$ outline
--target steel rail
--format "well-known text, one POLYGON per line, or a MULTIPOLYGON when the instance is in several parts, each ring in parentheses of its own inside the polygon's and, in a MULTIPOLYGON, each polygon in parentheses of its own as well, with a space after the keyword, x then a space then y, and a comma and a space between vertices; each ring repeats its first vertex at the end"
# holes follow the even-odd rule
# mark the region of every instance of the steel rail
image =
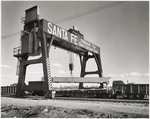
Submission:
POLYGON ((133 100, 129 99, 112 99, 100 98, 102 99, 98 98, 77 98, 63 97, 54 97, 56 98, 52 100, 65 100, 80 101, 86 101, 84 102, 88 101, 89 103, 89 101, 94 102, 114 102, 129 103, 149 103, 149 100, 147 99, 140 100, 136 100, 132 99, 133 100))
MULTIPOLYGON (((23 98, 25 98, 31 100, 29 99, 36 100, 62 100, 71 101, 75 101, 90 102, 109 102, 124 103, 142 103, 149 104, 149 99, 138 100, 134 99, 115 99, 101 98, 81 98, 73 97, 75 98, 69 97, 56 97, 53 99, 45 99, 44 96, 27 96, 23 98)), ((16 96, 14 95, 1 95, 1 97, 9 97, 16 98, 16 96)))

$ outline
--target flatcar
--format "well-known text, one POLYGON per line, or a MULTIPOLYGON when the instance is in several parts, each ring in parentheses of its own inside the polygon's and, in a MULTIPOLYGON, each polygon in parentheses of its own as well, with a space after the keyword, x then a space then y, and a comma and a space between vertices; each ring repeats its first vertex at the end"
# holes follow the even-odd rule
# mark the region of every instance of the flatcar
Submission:
MULTIPOLYGON (((108 86, 108 88, 95 88, 91 89, 87 88, 83 89, 67 89, 55 90, 56 94, 54 95, 57 97, 79 97, 102 98, 120 98, 137 99, 141 99, 145 98, 149 96, 149 84, 126 84, 122 81, 113 81, 113 84, 111 90, 108 86)), ((29 85, 24 85, 24 91, 28 91, 28 94, 35 96, 34 95, 44 96, 44 82, 42 81, 37 81, 35 82, 29 82, 29 85)), ((8 86, 4 87, 1 87, 1 95, 15 95, 16 91, 16 86, 8 86)))

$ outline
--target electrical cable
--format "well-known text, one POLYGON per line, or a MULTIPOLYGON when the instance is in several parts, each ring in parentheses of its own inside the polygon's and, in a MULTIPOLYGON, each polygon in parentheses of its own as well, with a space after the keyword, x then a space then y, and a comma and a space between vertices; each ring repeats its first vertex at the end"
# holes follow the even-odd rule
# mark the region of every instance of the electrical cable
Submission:
MULTIPOLYGON (((81 12, 78 13, 64 18, 60 19, 55 21, 56 24, 61 23, 74 19, 87 15, 92 13, 106 9, 119 5, 128 2, 126 1, 116 1, 114 2, 113 2, 106 4, 100 6, 92 9, 81 12)), ((20 32, 18 32, 4 36, 0 36, 5 39, 8 38, 13 37, 20 34, 20 32)))
POLYGON ((20 31, 18 32, 4 36, 1 37, 4 38, 6 39, 7 38, 13 37, 20 34, 20 31))
POLYGON ((55 23, 61 23, 74 19, 87 15, 95 12, 101 11, 105 9, 107 9, 118 5, 128 2, 126 1, 117 1, 113 2, 103 5, 97 7, 92 9, 77 13, 73 15, 60 19, 55 21, 55 23))

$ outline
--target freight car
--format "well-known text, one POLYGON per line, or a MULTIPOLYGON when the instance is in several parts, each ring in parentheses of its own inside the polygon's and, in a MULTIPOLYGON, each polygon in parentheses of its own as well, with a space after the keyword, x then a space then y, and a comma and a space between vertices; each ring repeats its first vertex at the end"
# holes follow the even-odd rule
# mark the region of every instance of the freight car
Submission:
POLYGON ((127 84, 123 84, 125 83, 122 81, 114 81, 113 84, 112 93, 112 97, 115 98, 121 98, 136 99, 142 99, 145 98, 143 97, 148 98, 149 94, 149 84, 129 84, 131 83, 127 84))
POLYGON ((126 84, 122 81, 113 81, 112 89, 107 88, 91 89, 72 90, 64 90, 58 91, 56 92, 56 96, 74 97, 87 97, 104 98, 115 98, 132 99, 141 99, 148 98, 149 96, 149 84, 126 84))
MULTIPOLYGON (((108 89, 106 88, 85 88, 83 89, 65 89, 55 90, 56 93, 55 94, 56 97, 98 97, 105 98, 103 97, 107 98, 108 96, 108 89)), ((44 95, 44 82, 42 81, 32 81, 34 82, 29 82, 29 85, 24 87, 26 88, 25 89, 33 93, 31 94, 34 95, 44 95)))
POLYGON ((15 95, 16 93, 16 86, 5 86, 1 87, 1 95, 15 95))
MULTIPOLYGON (((97 88, 93 89, 89 88, 86 88, 82 89, 61 89, 57 90, 59 89, 54 89, 56 93, 55 94, 56 97, 106 97, 107 99, 108 93, 108 92, 106 88, 97 88)), ((29 82, 29 85, 25 85, 24 88, 26 90, 30 92, 32 92, 30 93, 34 96, 35 95, 44 96, 44 87, 45 89, 44 82, 42 81, 31 81, 33 82, 29 82)))
POLYGON ((93 97, 98 98, 111 98, 108 96, 110 96, 107 89, 79 89, 75 90, 62 90, 56 91, 56 96, 57 96, 61 97, 59 96, 66 97, 80 97, 93 98, 91 97, 95 98, 93 97))
MULTIPOLYGON (((87 89, 71 89, 55 90, 56 94, 54 95, 57 97, 63 96, 61 97, 88 97, 93 98, 91 97, 100 98, 119 98, 138 99, 142 99, 149 96, 149 84, 126 84, 122 81, 113 81, 112 89, 108 88, 103 88, 87 89)), ((34 96, 35 95, 44 96, 44 82, 42 81, 37 81, 35 82, 29 82, 29 85, 25 85, 24 88, 24 90, 28 91, 30 94, 34 96)), ((1 87, 1 94, 3 95, 7 95, 15 94, 16 88, 15 86, 9 86, 5 87, 1 87)))

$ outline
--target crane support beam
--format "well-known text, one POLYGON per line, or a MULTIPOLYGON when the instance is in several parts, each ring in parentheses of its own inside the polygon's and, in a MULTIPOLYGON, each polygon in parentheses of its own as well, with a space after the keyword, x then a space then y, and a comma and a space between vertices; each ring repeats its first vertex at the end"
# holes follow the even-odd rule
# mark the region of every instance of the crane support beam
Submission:
POLYGON ((111 77, 52 77, 52 82, 55 83, 101 83, 105 82, 108 83, 110 78, 111 77))
POLYGON ((41 58, 33 60, 28 60, 26 61, 26 65, 34 64, 41 63, 42 63, 42 56, 41 58))
POLYGON ((59 46, 60 44, 60 48, 61 47, 65 49, 71 49, 74 51, 78 50, 76 51, 80 52, 80 51, 82 52, 83 50, 98 54, 100 53, 100 48, 94 44, 90 42, 85 40, 79 36, 75 35, 76 34, 71 33, 68 31, 48 21, 44 19, 41 19, 40 21, 43 26, 43 32, 47 33, 47 34, 55 36, 58 42, 60 42, 59 46))
POLYGON ((23 94, 24 85, 25 81, 26 71, 27 66, 25 64, 28 57, 23 57, 21 61, 20 62, 19 75, 18 80, 19 78, 18 82, 16 94, 17 97, 23 97, 24 93, 23 94))
POLYGON ((88 74, 98 74, 98 71, 94 71, 90 72, 85 72, 86 76, 88 74))

